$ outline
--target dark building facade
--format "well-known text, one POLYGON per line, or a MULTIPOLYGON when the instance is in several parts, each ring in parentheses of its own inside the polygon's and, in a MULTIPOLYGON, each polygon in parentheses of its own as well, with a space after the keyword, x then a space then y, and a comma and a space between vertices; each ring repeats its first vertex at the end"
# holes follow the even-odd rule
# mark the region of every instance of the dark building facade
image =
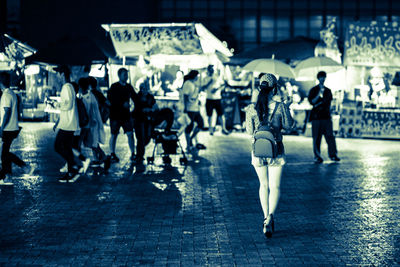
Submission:
POLYGON ((339 39, 343 40, 348 23, 356 21, 400 21, 400 1, 396 0, 153 0, 145 1, 123 0, 73 0, 65 1, 43 0, 38 1, 26 0, 0 0, 0 26, 2 31, 8 32, 39 48, 55 40, 72 35, 85 35, 94 31, 101 32, 100 24, 107 23, 141 23, 164 22, 201 22, 219 38, 223 41, 227 41, 229 48, 234 48, 236 52, 267 43, 299 36, 319 38, 319 31, 330 21, 335 17, 339 39))
POLYGON ((220 38, 228 42, 229 47, 234 47, 236 51, 254 47, 269 42, 278 41, 298 36, 304 36, 314 38, 319 38, 319 31, 330 21, 335 17, 337 22, 337 32, 339 39, 343 39, 348 22, 373 20, 400 21, 400 1, 394 0, 160 0, 159 10, 160 20, 164 22, 168 21, 198 21, 203 23, 220 38))
POLYGON ((0 32, 7 33, 11 34, 10 35, 14 36, 18 35, 21 31, 20 16, 20 0, 0 0, 0 32))

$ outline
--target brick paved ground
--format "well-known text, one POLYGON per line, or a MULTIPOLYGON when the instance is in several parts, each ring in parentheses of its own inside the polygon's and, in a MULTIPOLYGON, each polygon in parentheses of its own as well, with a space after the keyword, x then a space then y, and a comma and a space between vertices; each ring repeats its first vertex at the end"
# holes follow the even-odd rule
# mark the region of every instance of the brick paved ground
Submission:
POLYGON ((191 162, 185 169, 174 161, 174 167, 168 170, 158 167, 149 168, 145 173, 137 174, 128 161, 126 137, 120 137, 117 149, 122 163, 114 165, 107 176, 85 176, 73 184, 61 184, 57 182, 62 160, 53 150, 54 134, 50 124, 24 123, 24 129, 15 147, 17 153, 38 167, 37 176, 25 177, 20 170, 15 169, 14 187, 0 187, 0 265, 9 266, 23 265, 52 266, 60 265, 115 266, 162 265, 203 266, 317 265, 330 266, 351 265, 400 266, 400 202, 399 161, 400 141, 388 141, 352 139, 337 139, 342 163, 336 164, 327 162, 321 165, 312 164, 311 138, 296 136, 284 136, 289 163, 284 170, 281 188, 282 194, 276 217, 276 232, 270 240, 263 237, 261 226, 263 218, 258 198, 258 180, 250 162, 248 136, 238 133, 227 136, 216 135, 211 139, 205 132, 200 136, 209 149, 200 153, 198 162, 191 162))

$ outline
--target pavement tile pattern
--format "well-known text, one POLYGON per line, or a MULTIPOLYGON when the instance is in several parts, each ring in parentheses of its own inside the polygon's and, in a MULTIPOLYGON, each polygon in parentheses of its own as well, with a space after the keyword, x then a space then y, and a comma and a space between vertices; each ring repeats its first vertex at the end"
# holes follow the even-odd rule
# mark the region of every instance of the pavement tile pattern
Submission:
POLYGON ((23 131, 13 147, 15 152, 37 167, 36 173, 29 178, 15 166, 13 182, 15 186, 0 186, 0 266, 294 266, 298 265, 319 266, 400 266, 400 186, 399 141, 356 139, 337 139, 341 163, 327 162, 326 145, 322 146, 326 161, 319 165, 313 163, 311 138, 302 136, 284 136, 288 162, 284 170, 281 187, 281 198, 276 215, 276 231, 270 240, 262 235, 262 214, 258 197, 258 179, 250 163, 250 139, 245 133, 234 133, 228 136, 217 133, 211 137, 205 131, 199 137, 207 147, 185 167, 179 164, 179 155, 173 156, 172 167, 164 168, 159 160, 140 174, 130 163, 126 136, 119 135, 117 153, 121 160, 119 164, 114 164, 107 175, 84 175, 74 184, 62 184, 57 181, 63 161, 54 151, 54 133, 50 123, 22 123, 23 131))

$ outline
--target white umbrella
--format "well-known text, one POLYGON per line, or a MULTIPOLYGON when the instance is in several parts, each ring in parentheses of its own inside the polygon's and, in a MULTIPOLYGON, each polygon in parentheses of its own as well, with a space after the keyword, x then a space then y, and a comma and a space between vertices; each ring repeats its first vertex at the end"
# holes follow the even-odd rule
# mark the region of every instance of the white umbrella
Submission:
POLYGON ((260 58, 262 59, 256 59, 251 61, 242 68, 249 71, 253 71, 267 73, 271 73, 279 76, 291 78, 295 78, 295 75, 293 70, 289 65, 282 62, 278 60, 272 59, 260 58))
POLYGON ((311 57, 302 61, 295 67, 296 79, 301 80, 309 80, 316 79, 317 74, 321 71, 325 71, 326 73, 330 73, 338 71, 344 68, 343 65, 337 62, 330 58, 326 57, 311 57))

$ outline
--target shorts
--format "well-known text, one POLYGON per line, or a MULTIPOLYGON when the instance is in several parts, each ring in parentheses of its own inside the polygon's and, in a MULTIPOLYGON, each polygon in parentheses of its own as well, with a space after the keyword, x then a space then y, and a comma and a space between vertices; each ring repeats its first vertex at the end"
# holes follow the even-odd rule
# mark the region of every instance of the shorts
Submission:
POLYGON ((217 99, 208 99, 207 98, 205 107, 206 109, 206 113, 208 117, 212 116, 213 110, 215 109, 217 113, 218 116, 222 116, 223 114, 223 112, 221 100, 217 99))
POLYGON ((282 142, 277 142, 278 148, 278 156, 275 158, 263 158, 254 156, 253 151, 252 152, 252 157, 251 162, 254 167, 269 166, 282 166, 286 164, 286 156, 284 151, 284 147, 282 142))
POLYGON ((115 135, 119 133, 120 129, 120 127, 122 127, 124 131, 124 133, 133 132, 133 119, 131 118, 127 120, 116 120, 110 119, 110 124, 111 134, 115 135))
POLYGON ((200 114, 200 112, 187 112, 188 115, 190 119, 190 124, 186 127, 185 132, 189 134, 193 130, 194 126, 194 122, 196 122, 198 128, 203 129, 204 125, 203 119, 200 114))

